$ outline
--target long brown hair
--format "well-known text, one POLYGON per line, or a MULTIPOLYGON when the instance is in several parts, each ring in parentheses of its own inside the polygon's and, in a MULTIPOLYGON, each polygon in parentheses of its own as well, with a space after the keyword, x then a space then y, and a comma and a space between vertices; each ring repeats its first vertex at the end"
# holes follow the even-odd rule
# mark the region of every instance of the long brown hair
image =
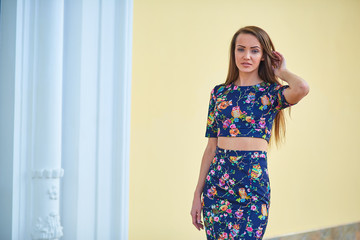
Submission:
MULTIPOLYGON (((231 84, 237 80, 239 76, 239 71, 236 65, 235 58, 235 46, 238 35, 242 33, 246 34, 250 34, 256 37, 260 43, 262 47, 264 60, 260 62, 258 70, 258 74, 261 79, 266 82, 280 84, 279 80, 275 75, 272 68, 272 64, 276 59, 274 54, 275 48, 268 34, 262 29, 256 26, 245 26, 247 27, 240 28, 234 35, 231 41, 230 50, 230 59, 228 73, 226 80, 225 85, 231 84)), ((286 126, 285 125, 285 119, 283 111, 281 109, 276 115, 273 126, 273 130, 275 137, 275 141, 277 145, 282 142, 285 137, 286 126)))

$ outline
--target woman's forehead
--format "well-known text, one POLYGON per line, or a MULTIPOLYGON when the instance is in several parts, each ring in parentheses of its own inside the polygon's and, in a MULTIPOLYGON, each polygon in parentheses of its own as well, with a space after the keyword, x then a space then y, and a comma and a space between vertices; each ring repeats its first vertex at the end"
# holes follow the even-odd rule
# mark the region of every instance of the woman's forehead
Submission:
POLYGON ((235 44, 237 47, 237 45, 241 45, 245 47, 252 47, 256 46, 261 47, 261 45, 257 38, 254 35, 245 33, 242 33, 237 36, 235 44))

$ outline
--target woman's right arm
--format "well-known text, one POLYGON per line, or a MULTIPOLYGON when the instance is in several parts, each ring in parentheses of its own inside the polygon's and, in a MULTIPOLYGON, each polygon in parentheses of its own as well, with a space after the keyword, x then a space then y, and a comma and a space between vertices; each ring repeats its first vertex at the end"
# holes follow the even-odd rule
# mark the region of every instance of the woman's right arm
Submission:
POLYGON ((214 137, 210 137, 203 155, 201 164, 199 177, 197 185, 194 194, 191 213, 193 225, 199 230, 204 228, 201 220, 201 208, 202 210, 201 201, 201 195, 205 184, 205 180, 208 173, 211 162, 214 158, 218 139, 214 137))

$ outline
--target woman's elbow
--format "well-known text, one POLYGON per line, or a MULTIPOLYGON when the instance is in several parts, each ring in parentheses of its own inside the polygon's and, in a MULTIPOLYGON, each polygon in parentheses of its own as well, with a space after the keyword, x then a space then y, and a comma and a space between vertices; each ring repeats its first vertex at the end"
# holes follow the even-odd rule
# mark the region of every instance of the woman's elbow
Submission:
POLYGON ((309 93, 310 89, 310 88, 307 82, 303 81, 298 88, 298 92, 299 92, 298 94, 302 96, 303 97, 304 97, 309 93))
POLYGON ((303 81, 297 85, 292 91, 293 91, 291 95, 292 95, 292 102, 298 102, 303 98, 309 93, 310 89, 309 85, 304 81, 303 81))

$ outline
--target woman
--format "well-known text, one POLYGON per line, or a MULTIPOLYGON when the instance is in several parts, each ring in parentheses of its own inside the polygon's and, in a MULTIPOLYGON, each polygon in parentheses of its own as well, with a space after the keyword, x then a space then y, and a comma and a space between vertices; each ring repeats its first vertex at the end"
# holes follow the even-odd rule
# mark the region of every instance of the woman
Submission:
POLYGON ((284 135, 285 126, 283 109, 294 105, 309 93, 309 86, 304 80, 287 70, 284 57, 278 52, 276 52, 271 40, 266 32, 257 26, 248 26, 238 30, 232 38, 230 50, 230 62, 227 78, 224 84, 216 85, 211 92, 206 133, 208 143, 203 155, 198 183, 194 195, 191 213, 193 223, 198 230, 205 228, 208 240, 217 239, 262 239, 267 226, 270 201, 270 186, 267 168, 267 149, 272 132, 274 132, 276 142, 279 142, 284 135), (283 79, 289 85, 281 85, 277 79, 283 79), (201 209, 203 212, 204 226, 201 220, 201 209))

